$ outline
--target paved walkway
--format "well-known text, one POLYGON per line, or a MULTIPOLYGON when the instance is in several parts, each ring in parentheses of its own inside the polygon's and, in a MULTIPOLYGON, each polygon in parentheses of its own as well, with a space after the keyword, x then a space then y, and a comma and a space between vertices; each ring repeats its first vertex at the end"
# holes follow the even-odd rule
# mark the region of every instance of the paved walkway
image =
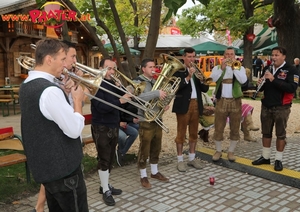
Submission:
MULTIPOLYGON (((88 196, 89 208, 91 212, 98 211, 131 211, 142 212, 169 211, 173 212, 180 211, 195 211, 199 212, 203 211, 216 212, 220 211, 224 212, 235 211, 265 211, 279 211, 283 212, 292 211, 300 211, 300 190, 296 187, 288 186, 286 182, 276 182, 264 178, 272 179, 277 174, 272 171, 274 165, 262 167, 268 172, 267 177, 263 174, 259 174, 251 175, 251 170, 258 170, 250 164, 250 160, 259 156, 261 151, 261 147, 259 143, 247 143, 241 142, 238 146, 236 152, 238 159, 237 163, 229 163, 226 159, 226 155, 224 152, 222 161, 216 164, 211 162, 210 151, 199 149, 197 155, 204 159, 206 164, 205 168, 198 170, 189 167, 187 173, 181 173, 177 171, 176 166, 177 162, 175 157, 161 159, 158 170, 170 178, 170 182, 164 183, 150 179, 152 185, 152 189, 146 190, 141 187, 139 182, 140 178, 136 164, 129 165, 122 167, 116 167, 112 170, 110 183, 115 187, 123 190, 122 194, 114 197, 116 202, 116 206, 106 206, 102 200, 102 195, 98 194, 99 188, 99 177, 97 173, 92 174, 86 178, 88 196), (210 174, 215 176, 215 184, 210 186, 209 179, 210 174)), ((295 159, 299 158, 300 145, 296 138, 289 138, 289 142, 284 155, 284 159, 283 163, 285 168, 284 173, 289 172, 291 169, 297 173, 300 171, 300 166, 295 159)), ((10 211, 24 212, 32 210, 35 205, 37 198, 37 194, 28 198, 20 200, 18 204, 14 205, 10 211)), ((12 116, 8 117, 0 117, 0 127, 12 125, 18 134, 18 128, 19 116, 12 116)), ((298 174, 292 178, 292 180, 299 180, 298 174)), ((270 159, 274 164, 274 158, 270 159)), ((184 157, 185 161, 187 161, 187 156, 184 157)), ((148 177, 150 168, 148 167, 148 177)))

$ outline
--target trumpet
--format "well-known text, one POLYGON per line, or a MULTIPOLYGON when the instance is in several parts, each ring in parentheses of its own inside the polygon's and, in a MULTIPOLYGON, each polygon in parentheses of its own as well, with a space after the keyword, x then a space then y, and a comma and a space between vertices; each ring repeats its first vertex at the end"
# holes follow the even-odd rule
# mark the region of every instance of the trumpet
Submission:
MULTIPOLYGON (((265 83, 266 82, 266 78, 264 77, 262 77, 262 82, 258 85, 256 90, 252 97, 250 98, 254 100, 255 100, 258 93, 262 87, 265 83)), ((272 68, 274 62, 273 62, 266 71, 267 72, 271 72, 272 68)))
POLYGON ((209 77, 207 78, 204 74, 201 69, 199 69, 197 65, 195 63, 191 62, 190 65, 190 67, 192 67, 196 70, 194 74, 195 74, 196 78, 197 78, 203 83, 207 85, 210 85, 208 84, 212 83, 213 79, 209 77))
POLYGON ((233 70, 240 70, 241 66, 241 62, 237 60, 232 60, 231 58, 227 58, 229 59, 226 59, 225 64, 228 66, 232 67, 233 70))

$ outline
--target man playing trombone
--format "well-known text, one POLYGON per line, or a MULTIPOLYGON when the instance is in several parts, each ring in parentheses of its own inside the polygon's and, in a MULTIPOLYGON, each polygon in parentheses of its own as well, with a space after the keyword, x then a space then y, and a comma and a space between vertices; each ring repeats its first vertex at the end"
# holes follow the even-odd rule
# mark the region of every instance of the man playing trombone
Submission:
POLYGON ((70 105, 69 100, 63 90, 54 83, 54 79, 60 77, 66 64, 65 64, 67 47, 59 41, 54 39, 47 39, 38 41, 35 56, 35 69, 29 72, 29 76, 21 86, 20 90, 21 120, 21 126, 24 148, 30 170, 36 182, 44 184, 49 211, 88 211, 87 197, 86 188, 81 167, 81 161, 83 156, 80 136, 84 125, 84 118, 82 115, 82 102, 84 98, 84 93, 81 87, 72 87, 70 91, 74 102, 74 108, 70 105))
POLYGON ((290 110, 294 94, 297 88, 299 80, 299 75, 295 67, 285 62, 286 54, 286 50, 281 47, 276 47, 272 49, 272 64, 268 71, 266 71, 263 77, 258 80, 258 86, 261 87, 260 91, 264 91, 264 95, 262 99, 261 115, 262 137, 262 143, 263 147, 262 152, 262 156, 258 159, 252 162, 253 165, 270 164, 272 133, 274 125, 276 130, 276 148, 274 170, 277 171, 282 171, 283 167, 282 162, 283 153, 286 143, 286 131, 287 123, 291 109, 290 110))
MULTIPOLYGON (((116 146, 118 142, 118 134, 119 130, 120 118, 119 110, 105 103, 101 102, 96 99, 91 99, 92 127, 91 125, 93 139, 95 143, 97 151, 98 165, 97 165, 99 176, 101 183, 100 190, 99 194, 103 194, 103 200, 106 205, 111 206, 115 206, 115 201, 112 195, 119 195, 123 192, 121 189, 117 189, 113 187, 109 184, 109 177, 111 172, 113 160, 114 160, 116 146)), ((120 106, 128 101, 132 95, 128 93, 125 94, 114 86, 116 81, 113 81, 112 76, 115 72, 116 67, 116 63, 109 59, 102 59, 100 62, 100 70, 106 70, 106 71, 101 87, 102 87, 112 92, 112 93, 107 92, 101 89, 97 90, 96 97, 103 100, 116 106, 120 106), (121 99, 116 96, 113 93, 123 95, 121 99)))
MULTIPOLYGON (((74 65, 75 65, 77 61, 76 56, 76 46, 72 43, 67 41, 63 41, 63 42, 67 47, 65 64, 65 68, 69 70, 70 70, 74 69, 74 65)), ((69 76, 62 75, 58 78, 62 78, 62 80, 61 81, 57 80, 58 85, 63 89, 65 93, 68 97, 70 104, 73 108, 74 102, 72 97, 71 92, 72 87, 76 86, 73 80, 68 77, 69 76)), ((45 201, 46 203, 46 197, 45 188, 42 183, 40 189, 38 196, 38 199, 34 210, 32 211, 39 212, 44 211, 45 201)), ((76 74, 80 75, 84 74, 80 71, 77 71, 76 74)))

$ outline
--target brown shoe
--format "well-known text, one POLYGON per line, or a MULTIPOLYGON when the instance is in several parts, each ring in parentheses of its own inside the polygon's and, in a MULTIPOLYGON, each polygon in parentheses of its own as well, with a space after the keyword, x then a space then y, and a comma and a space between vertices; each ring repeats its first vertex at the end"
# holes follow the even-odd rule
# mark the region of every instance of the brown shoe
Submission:
POLYGON ((222 153, 217 151, 216 151, 213 156, 212 159, 215 163, 216 162, 222 157, 222 153))
POLYGON ((169 182, 169 179, 164 176, 164 175, 159 172, 158 171, 155 175, 151 174, 151 178, 153 178, 163 182, 169 182))
POLYGON ((236 157, 235 157, 233 152, 229 152, 227 153, 228 159, 230 162, 234 162, 236 159, 236 157))
POLYGON ((147 177, 143 177, 145 178, 141 178, 141 184, 144 188, 149 189, 151 188, 151 184, 149 182, 147 177))

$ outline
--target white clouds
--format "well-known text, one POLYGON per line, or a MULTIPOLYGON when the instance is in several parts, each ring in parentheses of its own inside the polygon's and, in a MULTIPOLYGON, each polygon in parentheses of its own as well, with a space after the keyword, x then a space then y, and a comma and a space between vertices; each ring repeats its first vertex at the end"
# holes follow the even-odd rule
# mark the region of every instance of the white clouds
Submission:
POLYGON ((178 9, 177 14, 180 15, 181 15, 183 9, 187 9, 188 8, 193 7, 198 4, 200 4, 199 1, 195 0, 195 4, 191 1, 193 0, 187 0, 187 1, 182 7, 178 9))

